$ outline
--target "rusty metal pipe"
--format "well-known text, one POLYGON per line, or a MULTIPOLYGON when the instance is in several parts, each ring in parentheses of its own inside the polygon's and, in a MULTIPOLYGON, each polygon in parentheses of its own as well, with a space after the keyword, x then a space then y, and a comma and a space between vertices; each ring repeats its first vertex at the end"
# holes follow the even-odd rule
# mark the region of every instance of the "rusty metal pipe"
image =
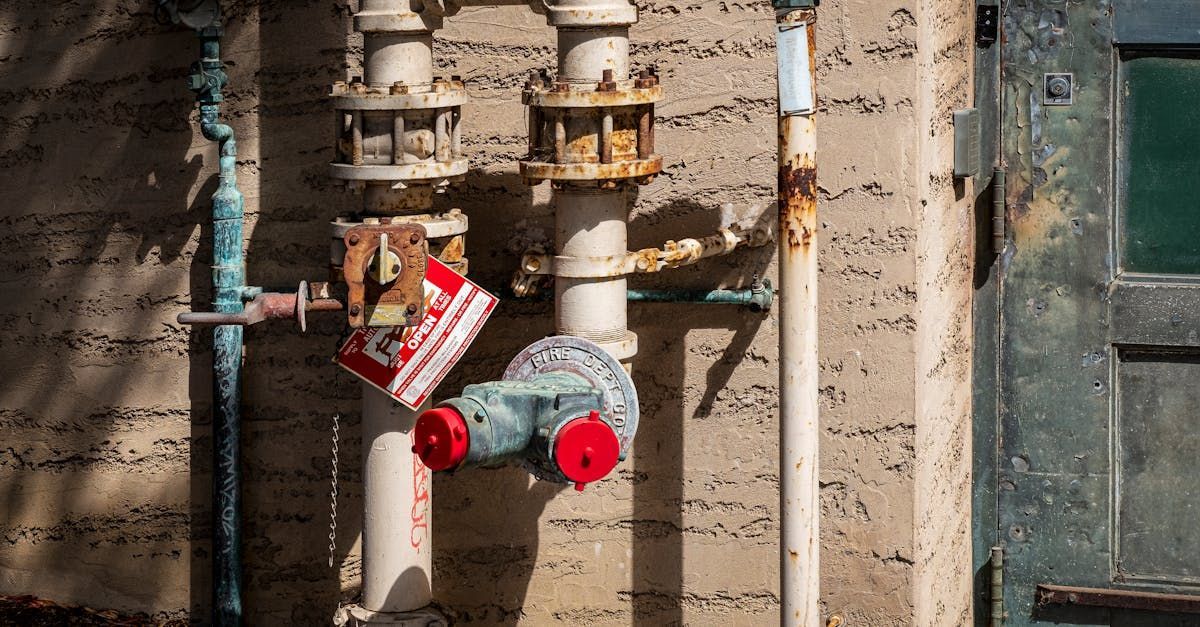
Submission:
POLYGON ((653 152, 652 122, 653 114, 653 105, 644 105, 638 108, 638 121, 637 154, 639 159, 646 159, 650 157, 653 152))
POLYGON ((352 142, 351 161, 353 165, 360 166, 364 164, 363 131, 363 117, 361 112, 356 111, 352 113, 352 142))
POLYGON ((1182 614, 1200 614, 1200 597, 1184 594, 1159 593, 1135 590, 1093 588, 1047 584, 1038 584, 1036 591, 1036 603, 1039 608, 1050 605, 1081 606, 1182 614))
POLYGON ((185 312, 177 316, 177 323, 197 326, 220 325, 250 326, 266 320, 282 320, 293 319, 298 321, 302 331, 306 330, 305 313, 314 311, 321 312, 343 311, 345 307, 343 303, 333 298, 308 299, 306 286, 303 282, 297 293, 260 293, 239 312, 185 312))
POLYGON ((602 113, 600 137, 601 138, 599 159, 602 164, 609 164, 613 162, 613 115, 611 109, 605 108, 602 113))
POLYGON ((818 276, 815 93, 815 9, 777 10, 780 103, 778 136, 780 343, 780 379, 781 625, 811 627, 819 626, 819 526, 818 443, 819 439, 817 301, 818 276))

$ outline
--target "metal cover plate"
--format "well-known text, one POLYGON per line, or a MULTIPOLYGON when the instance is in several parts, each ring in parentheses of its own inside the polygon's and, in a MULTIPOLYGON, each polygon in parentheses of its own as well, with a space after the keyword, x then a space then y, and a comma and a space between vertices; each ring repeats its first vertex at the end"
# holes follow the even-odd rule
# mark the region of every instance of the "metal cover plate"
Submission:
POLYGON ((1113 42, 1121 46, 1160 46, 1200 44, 1200 11, 1195 0, 1115 0, 1113 7, 1114 33, 1113 42))
POLYGON ((528 381, 539 375, 554 372, 569 372, 585 379, 594 387, 603 391, 604 409, 607 417, 616 431, 621 445, 621 454, 623 459, 635 435, 639 418, 639 407, 636 389, 630 376, 616 359, 596 344, 581 338, 569 336, 552 336, 538 341, 527 347, 514 358, 504 373, 503 380, 528 381))

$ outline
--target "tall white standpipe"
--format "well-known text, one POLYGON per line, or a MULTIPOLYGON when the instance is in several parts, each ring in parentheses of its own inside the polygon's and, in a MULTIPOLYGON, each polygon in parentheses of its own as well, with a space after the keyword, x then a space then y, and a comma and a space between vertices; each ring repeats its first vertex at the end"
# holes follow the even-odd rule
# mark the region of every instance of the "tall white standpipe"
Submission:
MULTIPOLYGON (((624 255, 627 249, 627 194, 622 190, 596 190, 593 183, 592 189, 566 188, 554 192, 554 203, 556 227, 556 245, 560 255, 579 257, 599 257, 624 255)), ((582 337, 603 346, 622 341, 629 334, 627 321, 627 281, 624 276, 604 278, 577 278, 557 277, 555 281, 556 303, 556 328, 560 334, 582 337)), ((630 355, 618 355, 619 360, 630 355)))
POLYGON ((779 68, 779 210, 780 376, 781 626, 817 627, 820 623, 819 599, 820 563, 818 456, 819 425, 818 414, 818 275, 816 154, 814 38, 816 15, 813 9, 781 10, 777 13, 779 68))
MULTIPOLYGON (((360 606, 350 611, 360 623, 394 624, 391 615, 413 612, 429 606, 432 600, 431 475, 412 450, 411 431, 420 412, 407 409, 376 388, 364 383, 362 413, 364 508, 362 547, 362 596, 360 606)), ((441 20, 415 13, 409 0, 364 0, 354 18, 355 29, 364 34, 363 84, 376 90, 401 85, 413 92, 429 91, 433 82, 432 40, 441 20)), ((363 190, 364 216, 400 216, 431 211, 432 191, 429 185, 394 186, 392 181, 369 181, 363 190)), ((364 146, 380 148, 366 150, 363 163, 385 165, 397 163, 391 143, 401 140, 391 111, 364 115, 362 138, 364 146)))

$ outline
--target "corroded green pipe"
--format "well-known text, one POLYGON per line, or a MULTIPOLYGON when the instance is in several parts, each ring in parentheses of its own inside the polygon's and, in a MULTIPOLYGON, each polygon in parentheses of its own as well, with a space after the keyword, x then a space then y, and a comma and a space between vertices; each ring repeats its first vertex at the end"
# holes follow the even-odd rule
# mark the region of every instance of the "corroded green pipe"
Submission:
MULTIPOLYGON (((213 350, 213 445, 214 449, 213 504, 213 623, 222 626, 240 625, 242 617, 241 586, 240 407, 243 329, 235 324, 214 327, 213 350)), ((219 144, 219 185, 212 197, 213 227, 213 261, 214 311, 221 313, 240 314, 246 290, 243 245, 243 197, 236 185, 236 144, 233 128, 219 122, 221 91, 227 81, 220 59, 220 26, 200 29, 202 59, 193 66, 189 81, 199 103, 201 129, 204 137, 219 144)))
MULTIPOLYGON (((673 289, 659 290, 627 289, 627 300, 633 302, 719 304, 744 306, 756 312, 768 312, 774 300, 776 292, 769 280, 764 280, 760 283, 755 283, 751 288, 731 290, 727 289, 705 290, 673 289)), ((543 290, 528 296, 516 296, 509 292, 510 297, 538 301, 549 301, 553 294, 543 290)))
POLYGON ((665 290, 628 289, 627 296, 628 301, 653 302, 676 302, 704 304, 729 304, 745 306, 755 311, 769 311, 775 294, 770 281, 764 280, 762 284, 748 289, 687 290, 681 289, 665 290))

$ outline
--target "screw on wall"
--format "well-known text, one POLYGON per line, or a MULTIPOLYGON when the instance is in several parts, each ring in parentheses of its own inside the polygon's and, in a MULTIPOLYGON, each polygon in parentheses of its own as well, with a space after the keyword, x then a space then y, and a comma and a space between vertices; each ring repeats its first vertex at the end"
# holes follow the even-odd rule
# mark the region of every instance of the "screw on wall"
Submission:
POLYGON ((1043 104, 1047 106, 1064 106, 1073 104, 1073 73, 1046 73, 1044 77, 1044 93, 1043 104))

